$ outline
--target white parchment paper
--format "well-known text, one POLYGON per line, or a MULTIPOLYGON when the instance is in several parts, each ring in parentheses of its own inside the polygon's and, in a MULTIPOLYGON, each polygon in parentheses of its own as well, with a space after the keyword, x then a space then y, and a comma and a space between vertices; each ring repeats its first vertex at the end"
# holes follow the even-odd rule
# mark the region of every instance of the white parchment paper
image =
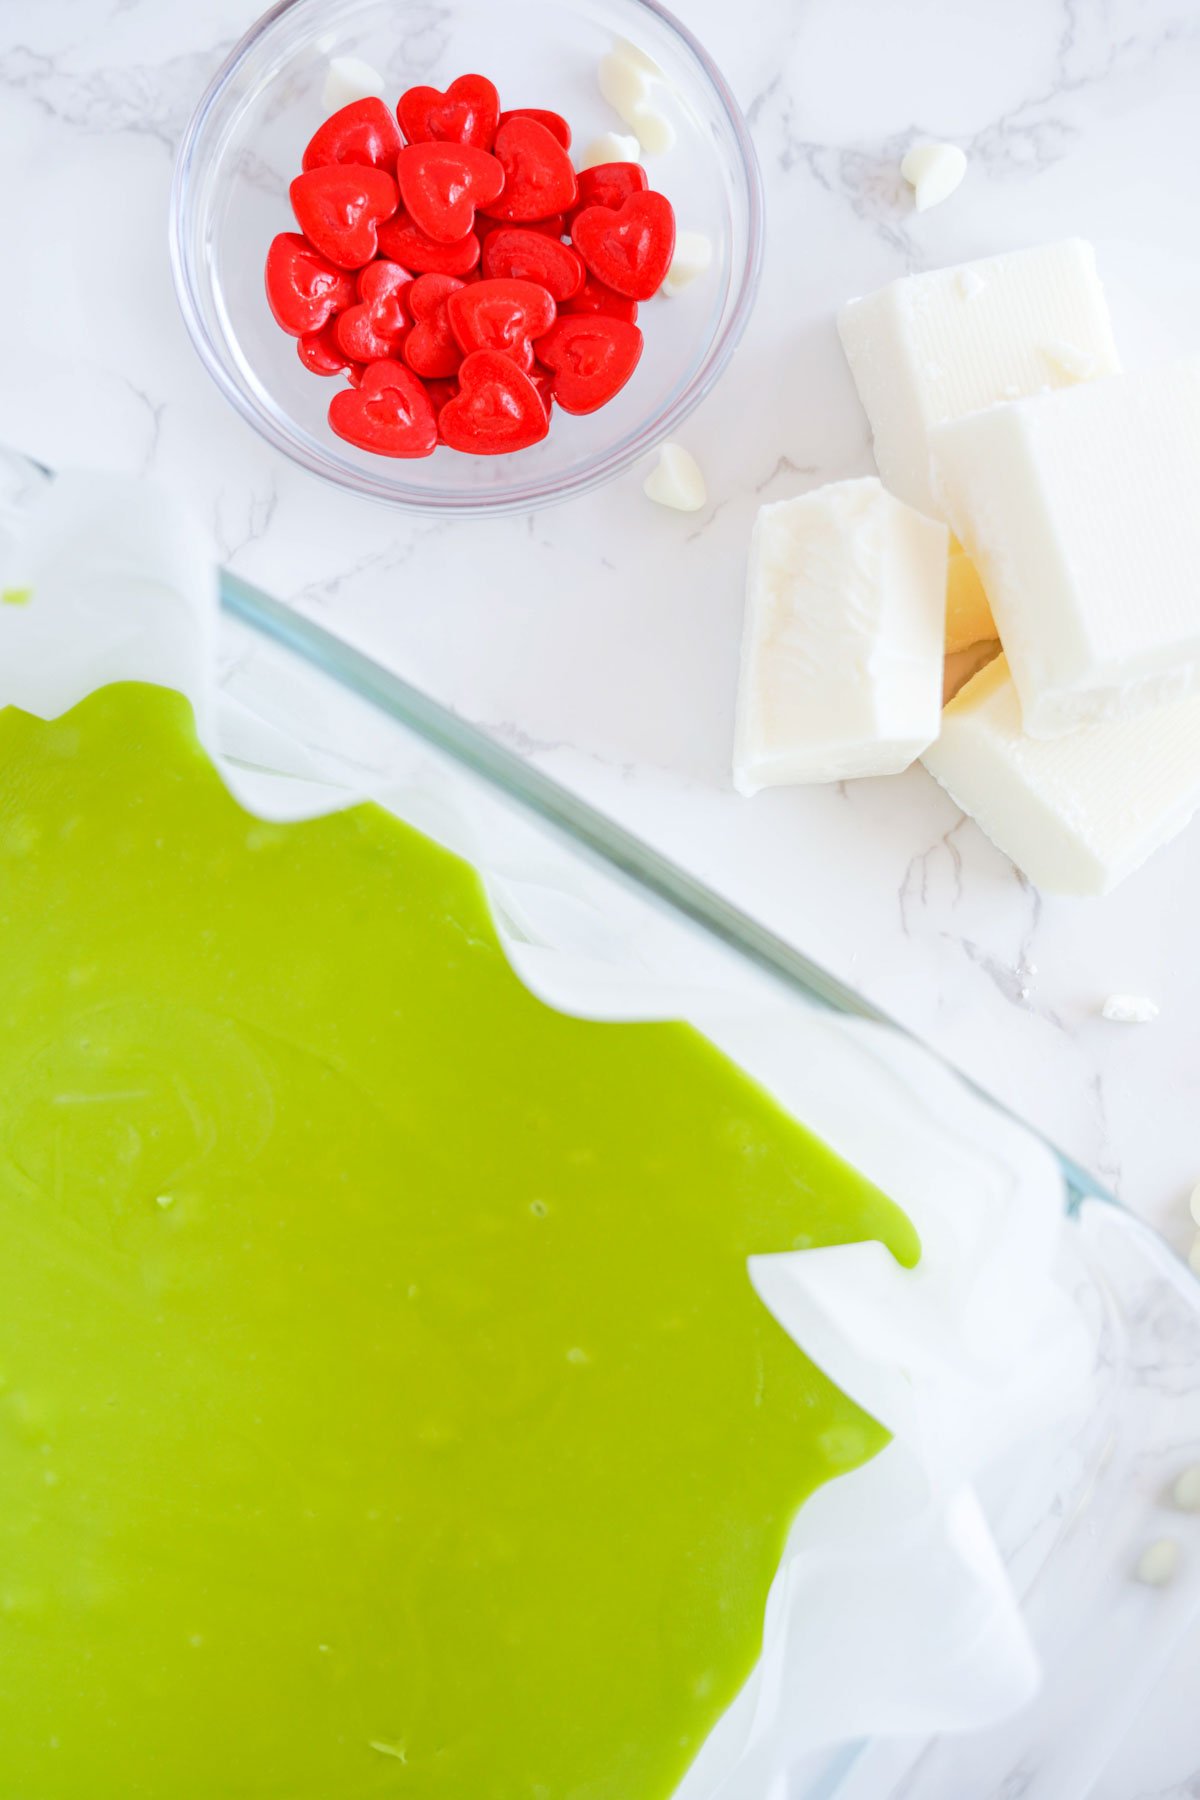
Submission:
POLYGON ((1060 1173, 1045 1150, 902 1037, 810 1007, 566 853, 433 756, 380 735, 366 707, 348 707, 327 680, 263 644, 224 662, 212 550, 183 510, 149 483, 80 472, 0 489, 0 588, 29 598, 0 606, 0 702, 52 717, 104 682, 135 677, 176 687, 191 699, 205 744, 244 805, 274 820, 309 816, 370 796, 472 861, 485 878, 499 934, 518 974, 549 1003, 593 1018, 687 1018, 907 1210, 923 1240, 921 1266, 906 1272, 876 1243, 753 1258, 747 1276, 792 1338, 894 1436, 877 1459, 817 1492, 797 1519, 769 1598, 761 1663, 685 1778, 678 1800, 769 1800, 790 1766, 824 1746, 876 1734, 914 1735, 986 1725, 1024 1704, 1036 1689, 1039 1669, 975 1486, 982 1473, 1047 1434, 1085 1403, 1094 1345, 1056 1269, 1064 1230, 1060 1173))

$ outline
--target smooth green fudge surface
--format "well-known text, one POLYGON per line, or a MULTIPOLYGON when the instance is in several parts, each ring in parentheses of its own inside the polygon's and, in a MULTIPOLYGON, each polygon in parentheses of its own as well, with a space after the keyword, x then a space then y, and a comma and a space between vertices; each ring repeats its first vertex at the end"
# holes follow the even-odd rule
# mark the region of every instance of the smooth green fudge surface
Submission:
POLYGON ((758 1656, 766 1595, 795 1511, 816 1486, 876 1452, 885 1434, 812 1366, 754 1296, 748 1255, 878 1237, 910 1265, 918 1244, 903 1215, 686 1025, 582 1023, 546 1008, 509 971, 472 869, 372 805, 304 824, 267 825, 240 809, 197 744, 186 702, 167 690, 129 683, 103 689, 56 722, 0 715, 0 1800, 666 1800, 758 1656))

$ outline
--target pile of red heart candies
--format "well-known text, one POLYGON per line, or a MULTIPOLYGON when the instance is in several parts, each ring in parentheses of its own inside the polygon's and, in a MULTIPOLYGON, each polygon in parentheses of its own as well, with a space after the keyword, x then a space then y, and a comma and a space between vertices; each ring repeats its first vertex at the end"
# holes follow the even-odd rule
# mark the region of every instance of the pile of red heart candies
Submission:
POLYGON ((503 112, 492 81, 467 73, 445 90, 416 86, 401 96, 395 117, 379 98, 359 99, 332 115, 312 137, 289 193, 299 231, 278 234, 266 258, 266 293, 272 313, 283 330, 297 337, 300 360, 314 374, 347 375, 350 385, 334 394, 327 417, 335 434, 365 449, 394 457, 426 457, 440 443, 465 453, 491 455, 518 451, 546 437, 553 403, 574 415, 595 412, 624 386, 642 355, 637 303, 657 293, 670 266, 676 237, 673 210, 636 163, 613 162, 576 173, 569 157, 571 130, 558 113, 527 109, 503 112))

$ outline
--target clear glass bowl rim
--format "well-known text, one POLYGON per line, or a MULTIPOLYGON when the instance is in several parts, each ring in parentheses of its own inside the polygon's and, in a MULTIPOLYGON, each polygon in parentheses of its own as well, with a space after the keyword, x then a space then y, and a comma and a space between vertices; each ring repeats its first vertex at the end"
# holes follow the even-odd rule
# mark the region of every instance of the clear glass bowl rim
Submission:
POLYGON ((285 16, 308 0, 277 0, 240 39, 215 72, 188 120, 176 157, 170 195, 168 229, 170 263, 177 301, 193 346, 225 399, 262 438, 300 467, 343 490, 417 514, 461 517, 510 515, 557 504, 607 484, 664 442, 705 398, 723 374, 744 333, 757 298, 762 269, 765 211, 761 172, 745 116, 718 67, 688 28, 658 0, 629 0, 632 5, 652 15, 683 43, 713 88, 737 146, 747 205, 745 251, 740 272, 733 270, 734 305, 695 376, 669 406, 649 418, 631 438, 567 476, 532 479, 490 494, 485 491, 456 494, 403 494, 368 471, 336 470, 283 430, 267 412, 259 409, 229 372, 197 298, 204 278, 193 256, 190 200, 199 142, 234 73, 259 42, 285 16))

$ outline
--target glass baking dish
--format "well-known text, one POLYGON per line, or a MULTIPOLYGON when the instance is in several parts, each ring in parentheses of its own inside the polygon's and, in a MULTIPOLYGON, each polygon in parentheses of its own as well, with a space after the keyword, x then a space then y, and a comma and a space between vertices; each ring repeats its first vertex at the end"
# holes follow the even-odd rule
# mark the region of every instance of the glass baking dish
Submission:
MULTIPOLYGON (((1200 1286, 1184 1265, 1093 1178, 989 1099, 854 992, 569 791, 350 646, 225 571, 220 584, 217 688, 229 718, 253 723, 247 746, 274 732, 286 752, 270 761, 276 816, 289 814, 289 789, 326 782, 330 807, 365 787, 398 797, 395 810, 443 842, 448 817, 469 818, 483 868, 519 867, 519 883, 489 883, 489 896, 508 943, 536 947, 549 919, 586 938, 616 986, 632 971, 639 982, 698 983, 713 994, 762 992, 798 1047, 811 1041, 816 1016, 846 1085, 881 1058, 919 1091, 932 1071, 950 1101, 943 1126, 949 1138, 980 1107, 1052 1167, 1059 1203, 1070 1222, 1063 1251, 1065 1277, 1093 1329, 1096 1350, 1088 1409, 1069 1432, 1029 1444, 990 1471, 980 1496, 1044 1667, 1036 1700, 1001 1726, 962 1736, 857 1739, 830 1745, 754 1787, 721 1789, 732 1800, 961 1800, 964 1794, 1018 1790, 1029 1800, 1082 1800, 1108 1762, 1173 1648, 1200 1610, 1200 1545, 1186 1546, 1196 1523, 1168 1507, 1169 1486, 1182 1467, 1200 1459, 1200 1286), (1166 1535, 1184 1541, 1182 1568, 1167 1588, 1150 1589, 1131 1578, 1144 1545, 1166 1535)), ((224 753, 238 762, 236 729, 224 753)))
MULTIPOLYGON (((1041 1692, 1031 1707, 999 1727, 968 1736, 847 1743, 792 1769, 771 1800, 960 1800, 963 1793, 1004 1790, 1004 1778, 1021 1771, 1025 1800, 1082 1800, 1108 1762, 1180 1637, 1200 1610, 1200 1553, 1190 1556, 1169 1588, 1153 1591, 1132 1578, 1143 1545, 1162 1535, 1186 1539, 1189 1522, 1165 1504, 1174 1475, 1200 1455, 1200 1285, 1172 1251, 1080 1166, 1049 1145, 1058 1166, 1077 1296, 1097 1327, 1095 1404, 1075 1435, 994 1471, 984 1500, 1045 1668, 1041 1692)), ((641 963, 670 970, 686 945, 689 968, 704 965, 714 982, 753 970, 790 1010, 828 1014, 853 1055, 867 1056, 876 1037, 916 1065, 934 1056, 869 1003, 701 883, 522 759, 348 645, 226 572, 222 578, 222 680, 225 691, 270 720, 280 691, 298 681, 316 684, 324 745, 354 743, 354 755, 405 769, 415 791, 433 765, 443 794, 465 787, 500 839, 531 836, 544 881, 622 925, 641 963)))

